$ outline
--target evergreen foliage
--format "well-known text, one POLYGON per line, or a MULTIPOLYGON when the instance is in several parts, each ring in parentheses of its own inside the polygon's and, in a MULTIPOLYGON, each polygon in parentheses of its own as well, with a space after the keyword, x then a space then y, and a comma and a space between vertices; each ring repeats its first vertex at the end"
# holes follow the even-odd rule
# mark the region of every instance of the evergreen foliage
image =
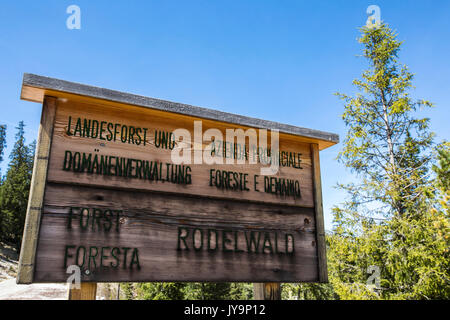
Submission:
MULTIPOLYGON (((5 125, 0 125, 0 165, 3 160, 4 151, 7 147, 6 142, 6 132, 7 126, 5 125)), ((3 229, 4 228, 3 224, 4 218, 3 211, 1 205, 1 197, 0 199, 0 241, 2 240, 2 236, 4 232, 3 229)), ((3 183, 3 177, 1 173, 1 167, 0 170, 0 196, 3 183)))
MULTIPOLYGON (((343 148, 338 157, 339 161, 357 175, 360 182, 337 186, 347 192, 348 198, 344 203, 333 208, 334 228, 328 239, 329 244, 328 261, 331 283, 341 299, 437 299, 450 298, 449 266, 448 211, 443 205, 436 208, 436 192, 431 171, 433 134, 429 129, 429 119, 416 117, 419 107, 432 107, 431 102, 423 100, 413 101, 409 94, 413 78, 407 67, 398 63, 398 55, 401 45, 395 34, 385 23, 376 28, 362 27, 359 41, 363 46, 363 56, 368 62, 369 66, 360 79, 353 82, 360 92, 354 96, 338 94, 345 103, 345 111, 342 117, 348 129, 343 148), (374 286, 369 277, 374 267, 380 270, 379 285, 374 286)), ((448 193, 448 169, 444 151, 440 151, 440 165, 434 169, 442 181, 439 185, 448 193)))
POLYGON ((165 283, 153 282, 149 283, 121 284, 122 295, 127 299, 150 300, 247 300, 253 298, 253 285, 248 283, 183 283, 179 282, 171 283, 165 283))
MULTIPOLYGON (((6 142, 6 132, 7 126, 5 125, 0 125, 0 164, 4 159, 3 160, 4 151, 7 147, 6 142)), ((1 169, 0 171, 0 181, 1 179, 1 169)))
POLYGON ((30 145, 26 145, 25 140, 24 124, 22 120, 17 127, 16 140, 12 151, 9 157, 10 160, 7 172, 0 189, 0 212, 2 217, 0 220, 2 224, 0 237, 2 241, 8 242, 14 245, 19 252, 20 248, 27 206, 32 174, 35 142, 30 145))

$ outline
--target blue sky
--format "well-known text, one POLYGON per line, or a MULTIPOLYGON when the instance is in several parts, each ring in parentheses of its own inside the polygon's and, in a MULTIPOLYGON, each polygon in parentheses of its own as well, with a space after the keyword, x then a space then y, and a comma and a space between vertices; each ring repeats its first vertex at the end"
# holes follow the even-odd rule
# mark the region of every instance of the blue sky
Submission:
MULTIPOLYGON (((220 0, 158 1, 83 1, 79 0, 23 1, 2 1, 0 8, 0 123, 8 125, 6 158, 14 143, 15 127, 20 120, 25 120, 28 143, 36 139, 41 107, 37 104, 19 100, 23 73, 28 72, 168 100, 190 104, 339 134, 342 142, 346 131, 340 116, 344 105, 332 94, 337 91, 350 94, 356 92, 350 82, 360 75, 365 63, 363 59, 357 57, 361 48, 357 42, 358 30, 367 20, 366 8, 373 3, 381 8, 381 18, 398 32, 400 40, 405 41, 399 58, 415 75, 413 97, 429 99, 437 105, 434 109, 424 111, 420 114, 431 118, 432 130, 437 133, 436 141, 450 138, 449 126, 450 76, 450 2, 434 0, 412 1, 389 0, 279 1, 220 0), (66 7, 76 3, 81 9, 81 30, 66 29, 66 7)), ((343 200, 344 194, 332 187, 338 182, 349 182, 355 178, 335 160, 341 144, 321 152, 321 160, 326 229, 331 229, 332 217, 329 209, 343 200)), ((1 164, 2 173, 6 172, 7 160, 1 164)))

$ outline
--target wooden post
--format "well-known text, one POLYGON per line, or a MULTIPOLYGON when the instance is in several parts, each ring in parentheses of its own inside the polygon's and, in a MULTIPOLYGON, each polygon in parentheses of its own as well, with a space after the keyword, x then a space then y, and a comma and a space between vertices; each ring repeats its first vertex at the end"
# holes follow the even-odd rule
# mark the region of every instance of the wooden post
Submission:
POLYGON ((255 283, 253 284, 254 288, 254 300, 281 300, 281 287, 280 283, 255 283))
POLYGON ((80 285, 80 289, 78 289, 72 288, 72 285, 70 285, 68 295, 68 300, 96 300, 97 283, 93 282, 81 282, 80 285))
POLYGON ((314 203, 315 210, 316 230, 316 237, 318 257, 318 263, 319 281, 322 283, 327 283, 328 281, 327 265, 326 254, 326 243, 324 227, 323 207, 322 198, 322 191, 321 182, 320 167, 319 148, 318 144, 311 144, 312 163, 313 167, 314 203))
POLYGON ((29 284, 33 282, 34 271, 36 251, 40 225, 42 205, 43 206, 50 151, 57 105, 57 98, 45 96, 43 106, 37 142, 30 190, 21 249, 18 274, 16 280, 18 284, 29 284))

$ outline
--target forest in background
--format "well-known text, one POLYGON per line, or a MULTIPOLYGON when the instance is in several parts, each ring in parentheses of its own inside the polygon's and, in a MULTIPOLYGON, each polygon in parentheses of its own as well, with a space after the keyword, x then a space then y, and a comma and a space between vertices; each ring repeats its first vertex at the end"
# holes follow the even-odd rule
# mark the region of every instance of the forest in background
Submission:
MULTIPOLYGON (((450 223, 448 209, 450 197, 450 145, 447 141, 435 142, 429 119, 420 117, 420 110, 434 106, 427 100, 414 100, 410 95, 414 75, 398 61, 402 43, 392 29, 384 23, 377 27, 362 27, 359 42, 362 47, 361 56, 367 60, 367 69, 353 83, 358 90, 357 95, 336 94, 344 103, 342 118, 347 129, 337 161, 344 165, 356 178, 353 183, 336 185, 347 192, 347 199, 333 208, 333 229, 326 234, 329 284, 282 284, 282 299, 450 299, 450 223)), ((15 143, 9 157, 9 163, 6 173, 0 172, 0 241, 12 245, 19 251, 22 237, 33 166, 36 143, 26 144, 24 136, 25 126, 21 121, 16 128, 15 143)), ((253 285, 245 283, 122 283, 120 289, 124 298, 132 299, 253 299, 253 285)), ((4 160, 4 151, 6 147, 6 126, 0 124, 0 162, 4 160)))

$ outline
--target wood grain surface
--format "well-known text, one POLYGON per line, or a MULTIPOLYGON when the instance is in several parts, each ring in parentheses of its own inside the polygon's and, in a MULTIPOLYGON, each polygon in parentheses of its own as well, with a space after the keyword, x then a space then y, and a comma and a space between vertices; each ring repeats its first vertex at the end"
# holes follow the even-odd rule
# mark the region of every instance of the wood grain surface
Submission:
POLYGON ((67 155, 115 159, 135 159, 135 173, 146 162, 160 165, 160 170, 174 166, 170 148, 159 146, 155 137, 161 132, 167 134, 177 129, 186 129, 193 139, 187 151, 192 151, 192 161, 195 152, 204 148, 209 142, 195 140, 194 121, 202 120, 201 133, 216 128, 225 138, 227 129, 250 129, 242 126, 202 119, 191 116, 94 100, 65 98, 58 98, 48 159, 48 171, 44 192, 40 194, 41 211, 39 234, 34 264, 31 269, 34 273, 33 282, 66 282, 70 275, 66 273, 67 266, 79 265, 83 282, 219 281, 236 282, 327 282, 318 146, 290 135, 280 134, 279 150, 287 154, 300 156, 301 161, 292 165, 280 166, 277 174, 266 178, 260 172, 267 165, 259 163, 229 164, 190 164, 190 183, 183 183, 142 178, 138 174, 125 176, 102 170, 75 170, 75 164, 68 166, 67 155), (109 141, 106 136, 83 134, 75 128, 79 118, 81 123, 95 120, 97 125, 125 127, 129 130, 145 129, 145 138, 113 139, 109 141), (212 170, 247 176, 247 190, 221 188, 211 185, 212 170), (301 196, 283 195, 278 192, 266 192, 264 184, 272 180, 298 181, 301 196))
MULTIPOLYGON (((131 108, 125 109, 115 106, 108 106, 97 104, 88 104, 75 101, 65 101, 59 101, 56 119, 49 168, 48 180, 52 182, 115 188, 169 192, 192 195, 198 195, 226 199, 235 199, 310 207, 314 207, 311 156, 310 145, 284 136, 280 138, 280 150, 297 154, 301 153, 301 169, 280 166, 278 174, 274 177, 299 181, 301 197, 296 197, 264 192, 264 176, 260 175, 260 169, 268 165, 254 164, 225 164, 221 165, 191 164, 192 184, 178 184, 140 179, 131 179, 120 176, 111 176, 68 171, 63 170, 65 151, 84 153, 99 156, 110 156, 152 161, 163 164, 165 170, 165 163, 172 163, 171 156, 171 150, 155 147, 155 131, 171 132, 176 129, 181 128, 188 129, 194 140, 194 120, 201 120, 190 117, 170 114, 149 109, 131 108), (91 119, 105 122, 148 129, 145 146, 143 142, 139 145, 117 141, 109 141, 76 136, 67 134, 69 117, 71 117, 71 131, 73 134, 76 118, 91 119), (224 170, 247 174, 249 191, 224 190, 210 185, 210 169, 224 170), (255 187, 260 191, 255 191, 254 177, 259 184, 255 187)), ((237 129, 241 127, 235 125, 223 124, 219 125, 213 121, 203 120, 202 125, 203 132, 209 129, 216 128, 222 132, 224 141, 226 129, 237 129)), ((191 145, 192 150, 199 149, 199 145, 191 145)), ((270 135, 267 139, 270 145, 270 135)), ((202 147, 206 146, 205 142, 202 147)))
MULTIPOLYGON (((318 275, 314 209, 225 200, 157 193, 146 191, 138 192, 48 183, 46 192, 36 261, 35 282, 62 282, 69 278, 64 265, 66 245, 73 245, 69 252, 72 257, 67 258, 66 265, 75 264, 76 248, 82 245, 86 248, 95 247, 124 248, 137 248, 139 255, 139 270, 136 264, 131 268, 120 263, 118 269, 110 266, 116 262, 109 251, 105 251, 104 267, 100 267, 99 257, 92 258, 91 268, 82 267, 82 281, 98 282, 141 281, 214 281, 277 282, 318 281, 318 275), (99 210, 121 210, 119 232, 114 224, 109 232, 89 227, 83 230, 76 215, 72 215, 71 229, 68 228, 69 212, 71 207, 95 208, 99 210), (218 249, 211 251, 206 248, 206 230, 216 230, 218 234, 218 249), (179 227, 191 230, 197 229, 195 240, 190 237, 185 238, 189 251, 179 239, 179 227), (255 247, 247 244, 251 231, 256 237, 260 233, 259 253, 254 252, 255 247), (289 241, 287 254, 284 241, 286 233, 293 236, 294 242, 289 241), (224 250, 222 234, 225 230, 227 240, 224 250), (264 240, 265 235, 269 236, 272 250, 264 240), (275 248, 275 233, 278 238, 278 254, 275 248), (203 229, 203 247, 200 246, 200 234, 203 229), (264 243, 267 247, 261 250, 264 243)), ((210 233, 211 249, 215 246, 216 234, 210 233)))

